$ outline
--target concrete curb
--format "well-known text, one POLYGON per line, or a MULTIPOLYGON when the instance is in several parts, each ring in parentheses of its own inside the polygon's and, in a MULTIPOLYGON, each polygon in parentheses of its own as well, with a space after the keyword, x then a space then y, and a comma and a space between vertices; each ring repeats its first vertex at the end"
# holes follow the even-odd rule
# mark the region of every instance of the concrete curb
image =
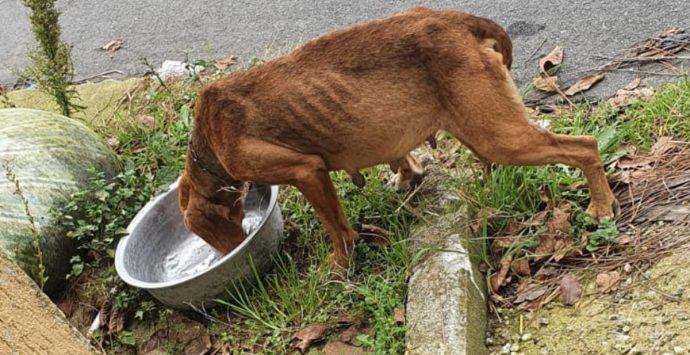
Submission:
POLYGON ((408 327, 406 338, 407 354, 460 354, 479 355, 488 353, 484 340, 487 326, 486 281, 478 269, 477 252, 480 246, 478 242, 471 242, 466 213, 463 208, 441 216, 413 229, 412 236, 412 245, 413 255, 423 255, 423 259, 414 268, 408 286, 408 298, 406 315, 408 327))

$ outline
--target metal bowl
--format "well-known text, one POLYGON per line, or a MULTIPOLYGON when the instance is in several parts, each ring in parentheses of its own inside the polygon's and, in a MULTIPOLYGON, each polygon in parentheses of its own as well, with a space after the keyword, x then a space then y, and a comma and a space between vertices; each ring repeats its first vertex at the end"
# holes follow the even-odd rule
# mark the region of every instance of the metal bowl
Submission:
POLYGON ((253 186, 246 199, 243 226, 248 237, 236 248, 226 256, 221 256, 209 245, 200 238, 186 229, 177 202, 177 184, 173 184, 169 191, 158 196, 139 211, 128 227, 129 235, 120 240, 115 255, 115 266, 118 274, 126 284, 146 290, 163 303, 178 308, 212 306, 212 300, 227 290, 232 291, 232 284, 249 283, 255 280, 252 264, 260 276, 271 268, 273 255, 277 252, 283 236, 283 219, 277 202, 278 186, 253 186))

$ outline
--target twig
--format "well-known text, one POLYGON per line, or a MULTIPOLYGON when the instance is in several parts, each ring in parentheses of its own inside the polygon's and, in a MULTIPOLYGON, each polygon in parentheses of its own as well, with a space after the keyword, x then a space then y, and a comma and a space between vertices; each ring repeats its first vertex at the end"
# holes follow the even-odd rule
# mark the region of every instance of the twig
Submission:
POLYGON ((647 71, 630 69, 610 68, 604 68, 606 69, 602 69, 599 71, 606 72, 623 72, 637 74, 642 74, 651 75, 662 76, 679 77, 686 76, 689 74, 683 73, 675 74, 671 73, 667 73, 647 71))
POLYGON ((122 71, 118 70, 110 70, 101 73, 84 78, 74 82, 75 84, 79 84, 84 83, 90 80, 111 74, 117 74, 124 75, 126 74, 122 71))
POLYGON ((145 57, 141 59, 143 64, 149 68, 149 69, 163 87, 168 91, 170 91, 168 87, 165 83, 164 81, 159 74, 152 65, 148 62, 147 57, 146 59, 145 57))
POLYGON ((674 60, 686 60, 690 59, 690 56, 663 56, 647 57, 625 58, 609 57, 601 55, 597 55, 594 57, 601 59, 607 59, 613 62, 627 63, 632 62, 649 62, 653 61, 674 60))

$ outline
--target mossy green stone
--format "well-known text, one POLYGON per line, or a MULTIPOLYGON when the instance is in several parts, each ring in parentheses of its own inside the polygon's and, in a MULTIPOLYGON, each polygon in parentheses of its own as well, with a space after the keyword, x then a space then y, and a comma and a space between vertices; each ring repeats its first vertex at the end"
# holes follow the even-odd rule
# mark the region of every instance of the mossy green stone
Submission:
MULTIPOLYGON (((32 109, 0 109, 0 162, 9 166, 15 175, 41 236, 41 245, 48 283, 45 288, 47 293, 55 291, 69 270, 69 260, 74 251, 72 243, 56 225, 50 212, 52 207, 59 208, 70 195, 86 183, 91 175, 89 169, 93 167, 113 177, 119 169, 117 157, 101 138, 79 121, 56 114, 32 109)), ((38 263, 29 221, 21 198, 16 194, 16 186, 9 180, 6 169, 0 169, 0 245, 0 251, 9 255, 35 280, 38 263)))

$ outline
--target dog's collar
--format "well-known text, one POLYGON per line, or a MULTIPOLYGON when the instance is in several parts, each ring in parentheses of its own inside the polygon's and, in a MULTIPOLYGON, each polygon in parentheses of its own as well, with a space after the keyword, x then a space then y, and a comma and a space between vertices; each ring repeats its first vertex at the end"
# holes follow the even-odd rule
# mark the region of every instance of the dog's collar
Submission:
POLYGON ((221 187, 216 191, 228 191, 239 192, 242 184, 240 181, 233 181, 229 184, 225 179, 209 169, 201 160, 193 147, 191 135, 188 142, 188 149, 190 156, 193 162, 198 168, 206 173, 221 183, 221 187))

